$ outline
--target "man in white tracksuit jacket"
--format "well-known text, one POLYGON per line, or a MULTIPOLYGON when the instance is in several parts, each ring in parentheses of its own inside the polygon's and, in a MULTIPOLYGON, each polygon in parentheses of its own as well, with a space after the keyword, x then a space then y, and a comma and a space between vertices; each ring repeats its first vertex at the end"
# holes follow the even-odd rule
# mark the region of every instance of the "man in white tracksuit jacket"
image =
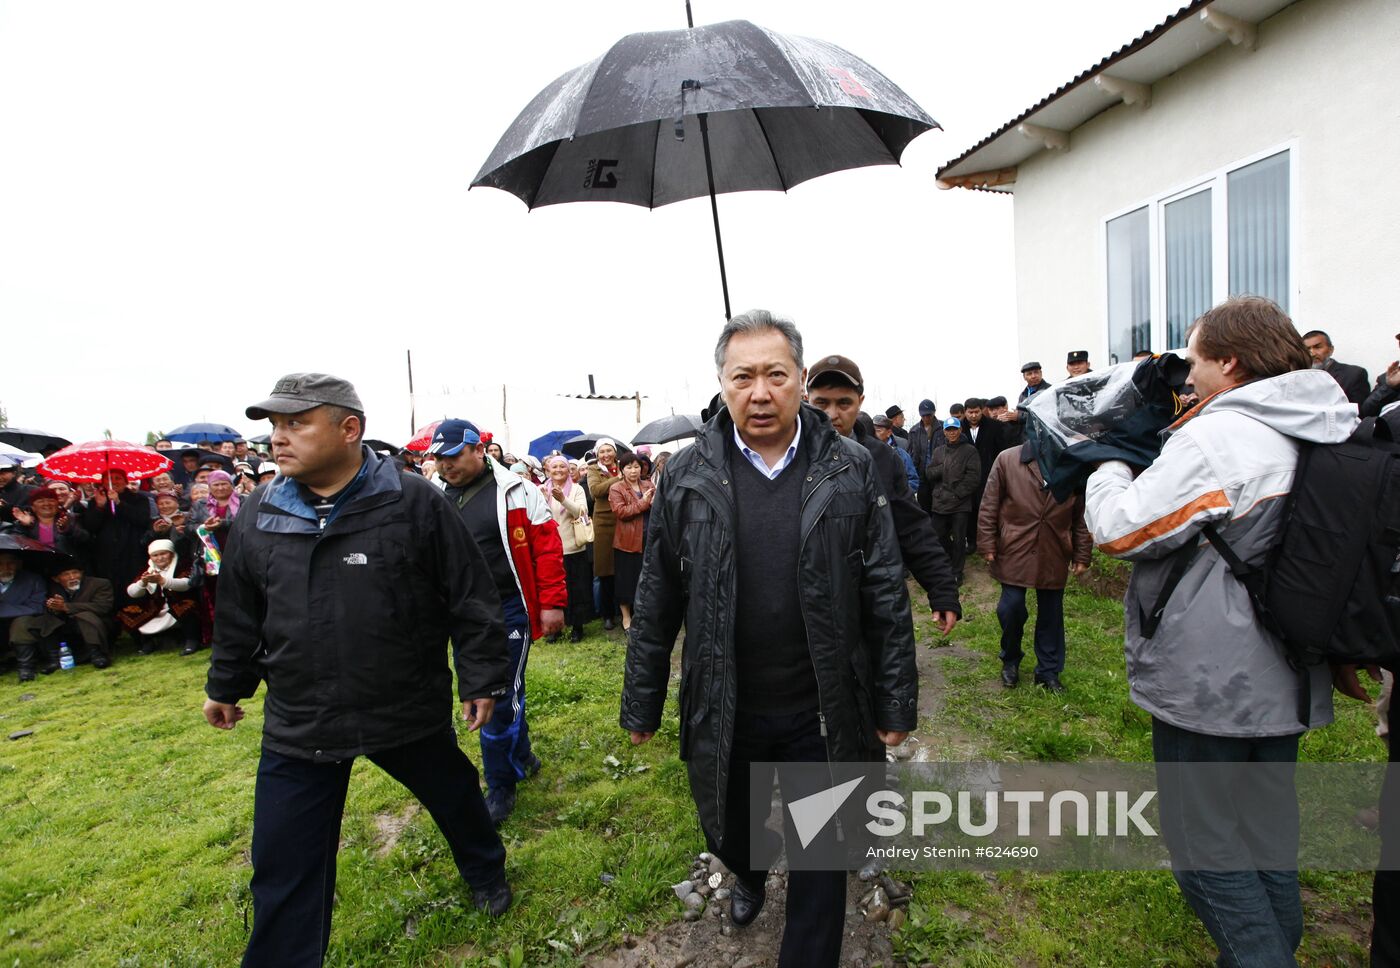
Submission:
MULTIPOLYGON (((1100 551, 1136 562, 1125 600, 1125 649, 1132 700, 1152 715, 1154 758, 1159 763, 1296 763, 1300 734, 1332 720, 1331 681, 1326 666, 1311 668, 1308 683, 1288 665, 1282 645, 1259 624, 1246 590, 1201 532, 1211 522, 1245 563, 1258 564, 1278 539, 1302 441, 1331 444, 1346 441, 1358 423, 1357 410, 1327 373, 1315 369, 1291 320, 1272 301, 1240 296, 1203 314, 1190 331, 1188 354, 1200 403, 1171 427, 1160 457, 1138 476, 1123 462, 1106 462, 1088 480, 1085 519, 1100 551), (1142 633, 1180 548, 1195 548, 1152 638, 1142 633)), ((1175 807, 1163 780, 1162 823, 1169 829, 1184 811, 1217 811, 1219 824, 1206 832, 1190 826, 1191 844, 1165 830, 1178 885, 1220 948, 1222 965, 1291 965, 1304 928, 1296 870, 1203 870, 1214 863, 1200 852, 1249 857, 1248 847, 1232 820, 1250 809, 1238 801, 1245 792, 1206 785, 1190 789, 1175 807)), ((1271 795, 1295 801, 1289 769, 1283 786, 1271 795)))

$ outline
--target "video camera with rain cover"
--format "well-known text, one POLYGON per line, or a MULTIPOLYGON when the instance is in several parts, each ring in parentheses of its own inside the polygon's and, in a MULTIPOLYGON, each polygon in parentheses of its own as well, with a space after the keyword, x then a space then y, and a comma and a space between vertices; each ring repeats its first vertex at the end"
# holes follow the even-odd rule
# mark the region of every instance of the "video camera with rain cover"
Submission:
POLYGON ((1161 451, 1161 434, 1185 412, 1182 398, 1190 366, 1175 354, 1165 353, 1075 377, 1035 395, 1017 407, 1025 414, 1027 437, 1032 443, 1048 490, 1061 502, 1082 491, 1096 463, 1119 459, 1140 468, 1149 467, 1161 451))

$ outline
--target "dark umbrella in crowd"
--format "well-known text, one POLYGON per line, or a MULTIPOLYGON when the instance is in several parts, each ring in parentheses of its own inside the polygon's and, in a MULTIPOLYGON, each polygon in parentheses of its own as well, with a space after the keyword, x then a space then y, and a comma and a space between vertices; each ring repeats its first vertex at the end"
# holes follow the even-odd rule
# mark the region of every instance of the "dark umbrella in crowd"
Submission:
POLYGON ((2 427, 0 431, 0 442, 9 443, 24 451, 46 454, 71 445, 71 440, 39 430, 14 427, 2 427))
POLYGON ((588 452, 596 449, 597 440, 610 439, 615 442, 619 451, 625 451, 630 450, 624 438, 604 433, 581 433, 563 442, 560 448, 563 454, 569 457, 577 459, 582 458, 588 452))
POLYGON ((259 447, 263 447, 270 446, 270 434, 265 434, 260 436, 249 438, 247 442, 251 445, 259 447))
POLYGON ((400 453, 402 449, 397 446, 385 441, 377 439, 367 439, 363 441, 373 451, 377 453, 387 453, 391 455, 396 455, 400 453))
POLYGON ((175 442, 196 443, 203 441, 221 442, 241 440, 243 436, 239 431, 225 424, 205 422, 197 422, 176 427, 165 435, 170 440, 175 442))
POLYGON ((704 424, 698 415, 681 415, 667 416, 651 422, 644 426, 632 439, 633 445, 658 444, 697 436, 704 424))
POLYGON ((0 552, 11 552, 19 554, 26 567, 44 573, 51 573, 57 560, 53 549, 36 540, 13 533, 0 532, 0 552))
POLYGON ((541 460, 555 451, 560 451, 565 442, 582 434, 581 430, 559 430, 547 433, 531 441, 527 453, 541 460))
POLYGON ((530 208, 571 201, 618 201, 650 208, 704 195, 710 196, 727 319, 730 309, 715 194, 756 190, 785 191, 808 179, 843 169, 897 163, 909 141, 938 124, 896 85, 869 64, 841 48, 819 40, 779 34, 745 21, 731 21, 689 29, 626 35, 599 58, 566 73, 538 93, 508 129, 471 184, 499 188, 518 196, 530 208))

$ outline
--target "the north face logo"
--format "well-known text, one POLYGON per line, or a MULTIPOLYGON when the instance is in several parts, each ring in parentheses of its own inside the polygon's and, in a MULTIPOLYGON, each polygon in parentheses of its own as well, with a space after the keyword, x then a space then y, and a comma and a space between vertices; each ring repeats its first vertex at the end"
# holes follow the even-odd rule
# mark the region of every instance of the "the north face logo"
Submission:
POLYGON ((343 557, 343 562, 348 565, 367 565, 368 561, 367 556, 363 553, 353 553, 343 557))

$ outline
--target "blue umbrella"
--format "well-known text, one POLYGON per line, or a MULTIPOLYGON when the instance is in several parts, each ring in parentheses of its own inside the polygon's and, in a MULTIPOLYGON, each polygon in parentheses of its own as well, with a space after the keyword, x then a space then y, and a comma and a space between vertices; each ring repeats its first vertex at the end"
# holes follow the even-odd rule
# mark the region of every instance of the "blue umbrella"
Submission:
POLYGON ((172 441, 191 443, 196 443, 206 440, 216 442, 241 440, 244 436, 236 430, 226 425, 215 423, 189 423, 188 424, 175 428, 165 436, 172 441))
POLYGON ((552 452, 561 451, 563 443, 567 440, 582 434, 581 430, 559 430, 550 432, 535 439, 529 444, 528 453, 541 460, 552 452))

